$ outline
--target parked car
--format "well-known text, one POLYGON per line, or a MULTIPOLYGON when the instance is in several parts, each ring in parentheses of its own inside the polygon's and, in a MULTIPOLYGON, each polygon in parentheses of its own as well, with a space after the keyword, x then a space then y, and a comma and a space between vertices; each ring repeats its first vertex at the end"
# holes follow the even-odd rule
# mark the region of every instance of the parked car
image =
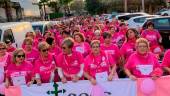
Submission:
POLYGON ((34 30, 39 30, 40 31, 42 35, 48 30, 48 28, 53 26, 54 25, 53 22, 47 21, 39 21, 37 22, 33 22, 31 23, 34 30))
POLYGON ((136 12, 138 13, 128 13, 120 15, 118 15, 117 14, 116 19, 121 20, 127 21, 128 20, 133 17, 138 16, 144 16, 149 15, 149 14, 141 12, 136 12))
POLYGON ((168 16, 170 16, 170 9, 163 9, 159 11, 155 14, 157 15, 168 16))
POLYGON ((144 21, 145 23, 146 18, 158 17, 160 15, 147 15, 145 16, 138 16, 130 18, 127 22, 129 28, 136 28, 134 29, 142 28, 144 21))
POLYGON ((160 33, 162 37, 162 44, 165 49, 169 49, 170 47, 170 16, 165 16, 161 17, 157 17, 151 18, 147 18, 143 26, 143 29, 146 29, 146 24, 149 20, 150 21, 154 23, 154 28, 158 30, 160 33))
POLYGON ((33 29, 30 22, 10 22, 8 23, 0 23, 0 39, 1 41, 5 41, 6 39, 10 39, 12 42, 14 47, 21 47, 22 43, 25 38, 26 33, 29 32, 33 32, 33 29))

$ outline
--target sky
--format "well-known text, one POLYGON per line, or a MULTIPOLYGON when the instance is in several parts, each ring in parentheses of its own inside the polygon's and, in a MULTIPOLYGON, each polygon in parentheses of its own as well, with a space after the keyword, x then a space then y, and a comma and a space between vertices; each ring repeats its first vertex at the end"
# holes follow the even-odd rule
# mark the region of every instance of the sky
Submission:
POLYGON ((27 16, 40 16, 39 7, 37 5, 33 5, 32 2, 35 1, 35 2, 38 0, 10 0, 16 2, 20 2, 21 7, 24 8, 24 15, 27 16))

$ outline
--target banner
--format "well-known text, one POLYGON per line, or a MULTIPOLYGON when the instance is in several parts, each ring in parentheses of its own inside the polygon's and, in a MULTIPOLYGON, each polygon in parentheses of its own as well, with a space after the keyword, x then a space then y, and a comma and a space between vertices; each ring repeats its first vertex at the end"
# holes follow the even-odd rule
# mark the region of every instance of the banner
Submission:
POLYGON ((103 82, 98 84, 99 87, 100 85, 100 88, 92 86, 90 82, 85 80, 77 82, 78 83, 69 82, 65 84, 60 83, 62 82, 56 83, 50 83, 42 84, 41 86, 33 85, 29 87, 25 86, 20 86, 11 87, 5 90, 5 96, 90 96, 91 93, 98 93, 98 89, 102 89, 104 93, 104 96, 136 96, 137 92, 136 82, 128 79, 120 79, 118 80, 114 80, 110 82, 103 82), (92 89, 95 88, 97 89, 92 89), (95 91, 97 92, 94 92, 95 91))
POLYGON ((10 87, 7 89, 5 89, 5 96, 170 96, 170 90, 169 92, 170 86, 170 76, 167 76, 159 78, 157 80, 153 80, 149 78, 141 78, 136 81, 128 80, 130 79, 120 79, 114 80, 110 82, 101 82, 97 84, 99 85, 93 86, 92 86, 90 82, 86 80, 80 81, 76 83, 70 82, 63 84, 61 82, 57 83, 50 83, 42 84, 41 86, 35 85, 31 85, 30 87, 24 86, 14 86, 10 87))

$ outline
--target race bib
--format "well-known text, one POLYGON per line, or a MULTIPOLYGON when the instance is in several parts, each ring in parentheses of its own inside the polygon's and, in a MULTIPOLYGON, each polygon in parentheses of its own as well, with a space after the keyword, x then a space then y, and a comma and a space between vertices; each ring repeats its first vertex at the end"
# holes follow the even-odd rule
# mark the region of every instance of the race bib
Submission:
POLYGON ((76 47, 76 51, 82 53, 84 53, 84 48, 82 47, 76 47))
POLYGON ((96 77, 95 75, 97 82, 102 82, 107 81, 108 77, 108 72, 103 72, 99 73, 96 73, 96 77))
POLYGON ((137 65, 137 69, 141 72, 142 75, 149 75, 153 70, 153 65, 137 65))
POLYGON ((160 47, 156 47, 153 52, 156 53, 160 53, 161 52, 161 48, 160 47))
POLYGON ((14 86, 19 85, 26 85, 26 83, 25 76, 15 76, 17 77, 12 77, 12 81, 14 86))

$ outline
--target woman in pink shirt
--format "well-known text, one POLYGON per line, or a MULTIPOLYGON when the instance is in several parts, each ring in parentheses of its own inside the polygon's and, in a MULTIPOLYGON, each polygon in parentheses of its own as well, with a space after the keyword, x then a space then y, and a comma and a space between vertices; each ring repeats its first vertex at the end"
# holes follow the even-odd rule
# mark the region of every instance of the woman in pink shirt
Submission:
MULTIPOLYGON (((6 38, 5 43, 7 47, 6 49, 8 53, 13 53, 11 52, 15 51, 16 48, 14 47, 12 41, 9 39, 7 39, 6 38)), ((17 46, 16 45, 16 47, 17 47, 17 46)))
POLYGON ((6 73, 6 77, 5 81, 6 87, 10 86, 21 85, 29 85, 33 83, 34 79, 32 75, 32 71, 33 67, 32 64, 28 63, 30 62, 25 61, 25 56, 26 56, 23 49, 16 49, 13 53, 12 57, 12 61, 10 65, 7 68, 6 73))
POLYGON ((25 44, 24 49, 26 56, 26 61, 28 61, 34 65, 36 59, 38 59, 39 54, 38 50, 33 47, 33 43, 34 43, 32 38, 28 37, 26 38, 25 38, 23 43, 25 44))
POLYGON ((100 47, 102 51, 104 51, 107 56, 110 55, 111 55, 114 61, 116 61, 116 63, 117 65, 120 59, 120 54, 119 50, 117 46, 113 44, 111 40, 112 40, 111 35, 110 33, 106 32, 103 33, 104 43, 100 45, 102 46, 100 47))
POLYGON ((49 53, 49 46, 46 42, 42 42, 38 45, 38 49, 40 54, 39 58, 35 61, 34 70, 34 74, 36 81, 38 85, 42 83, 50 83, 48 82, 58 81, 58 79, 57 75, 55 71, 56 69, 56 60, 54 55, 53 57, 53 55, 49 53))
MULTIPOLYGON (((8 65, 9 66, 11 62, 11 57, 7 51, 6 49, 7 47, 5 43, 4 42, 0 42, 0 86, 3 85, 3 84, 5 80, 5 71, 8 65)), ((1 96, 1 94, 5 94, 0 92, 0 95, 1 96)))
POLYGON ((59 48, 57 44, 56 46, 55 39, 52 37, 48 37, 46 40, 46 41, 49 45, 49 51, 52 55, 56 56, 60 54, 61 52, 60 46, 59 48))
POLYGON ((125 36, 126 36, 126 40, 122 46, 120 50, 121 52, 122 58, 122 62, 124 66, 125 61, 126 62, 130 55, 136 51, 135 46, 136 41, 139 37, 139 34, 136 29, 130 28, 132 29, 128 29, 125 36))
POLYGON ((164 68, 168 73, 169 75, 170 73, 170 49, 166 51, 163 59, 162 64, 164 68))
POLYGON ((162 49, 160 46, 160 43, 162 43, 162 38, 160 34, 157 30, 154 29, 154 24, 151 22, 147 22, 147 26, 146 24, 147 29, 142 32, 141 37, 145 38, 149 41, 150 47, 152 52, 156 54, 161 54, 163 50, 162 49))
POLYGON ((76 82, 80 79, 82 79, 82 77, 84 69, 84 62, 83 58, 84 59, 82 55, 80 55, 82 54, 73 50, 74 42, 72 38, 66 38, 62 43, 62 53, 59 54, 57 58, 58 69, 58 73, 60 77, 62 82, 65 83, 69 80, 74 81, 72 82, 76 82))
POLYGON ((90 47, 88 43, 86 41, 85 43, 85 38, 83 34, 81 33, 76 33, 76 35, 75 33, 73 37, 75 41, 75 43, 73 49, 78 52, 80 52, 85 58, 90 52, 90 47))
POLYGON ((115 62, 110 55, 108 56, 103 52, 100 50, 100 42, 99 40, 95 40, 91 42, 91 44, 92 52, 86 57, 85 62, 85 69, 84 76, 94 85, 96 85, 97 82, 104 81, 108 81, 106 80, 112 81, 114 77, 115 76, 117 75, 116 70, 116 66, 115 62))
POLYGON ((154 54, 153 55, 150 51, 149 53, 149 44, 148 40, 147 40, 143 38, 139 38, 136 42, 136 52, 131 55, 128 60, 126 64, 125 65, 125 71, 127 75, 130 79, 135 80, 138 78, 142 78, 151 77, 154 79, 158 78, 156 77, 158 76, 154 74, 156 70, 156 69, 160 68, 160 64, 159 64, 157 59, 154 54))

